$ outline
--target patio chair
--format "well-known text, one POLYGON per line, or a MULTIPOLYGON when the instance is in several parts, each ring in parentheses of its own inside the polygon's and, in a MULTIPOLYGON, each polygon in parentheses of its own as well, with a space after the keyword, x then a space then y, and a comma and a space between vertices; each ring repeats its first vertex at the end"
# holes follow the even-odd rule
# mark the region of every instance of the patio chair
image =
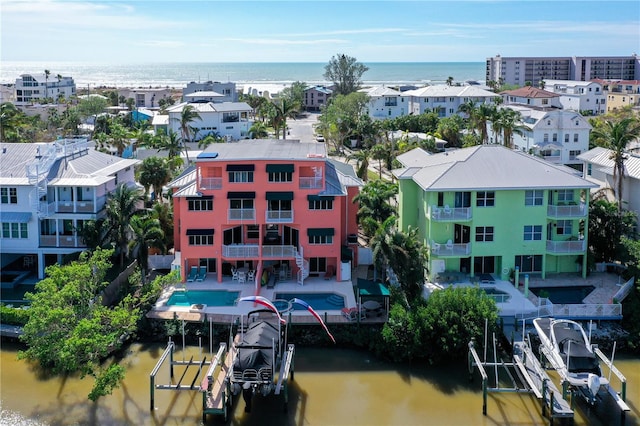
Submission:
POLYGON ((438 254, 440 250, 441 246, 441 244, 439 243, 432 243, 431 248, 432 253, 438 254))
POLYGON ((451 239, 449 239, 446 244, 446 249, 451 252, 453 252, 453 247, 454 247, 453 243, 451 239))
POLYGON ((358 315, 361 319, 365 319, 366 317, 362 311, 360 310, 358 306, 354 307, 350 308, 346 307, 341 309, 341 312, 344 317, 349 321, 354 321, 358 320, 358 315))
POLYGON ((231 273, 232 271, 232 280, 238 280, 239 276, 238 270, 236 268, 232 268, 231 273))
POLYGON ((452 214, 452 210, 449 205, 445 205, 443 211, 444 214, 449 216, 450 215, 452 214))
POLYGON ((245 272, 238 272, 238 283, 245 283, 246 281, 246 276, 245 272))
POLYGON ((434 218, 439 219, 441 214, 441 209, 437 207, 435 208, 434 208, 432 213, 434 218))
POLYGON ((190 270, 190 272, 187 278, 187 282, 192 282, 197 278, 198 272, 198 267, 194 266, 192 266, 190 270))
POLYGON ((247 274, 247 280, 250 281, 250 282, 255 280, 255 270, 249 270, 247 274))
POLYGON ((207 272, 207 267, 205 266, 200 266, 199 271, 196 278, 196 281, 201 282, 206 278, 207 272))

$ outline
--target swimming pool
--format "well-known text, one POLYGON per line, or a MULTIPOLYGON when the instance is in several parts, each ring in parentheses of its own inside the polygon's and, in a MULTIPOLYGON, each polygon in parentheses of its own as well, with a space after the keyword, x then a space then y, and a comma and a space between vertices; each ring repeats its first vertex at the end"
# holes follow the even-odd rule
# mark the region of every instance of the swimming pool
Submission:
POLYGON ((584 298, 590 294, 595 288, 594 286, 569 286, 565 287, 543 287, 529 288, 536 296, 548 298, 552 303, 559 304, 581 304, 584 298))
MULTIPOLYGON (((276 293, 273 299, 285 300, 289 300, 296 298, 303 300, 311 306, 315 310, 339 310, 345 307, 345 301, 343 295, 327 292, 329 293, 276 293)), ((294 310, 306 310, 303 306, 294 303, 291 308, 294 310)))
POLYGON ((506 303, 511 297, 509 294, 494 287, 486 287, 484 288, 480 288, 486 295, 494 299, 496 303, 506 303))
POLYGON ((241 292, 235 292, 223 290, 189 290, 185 291, 174 291, 165 304, 168 306, 191 306, 197 304, 201 304, 209 306, 235 306, 241 292))

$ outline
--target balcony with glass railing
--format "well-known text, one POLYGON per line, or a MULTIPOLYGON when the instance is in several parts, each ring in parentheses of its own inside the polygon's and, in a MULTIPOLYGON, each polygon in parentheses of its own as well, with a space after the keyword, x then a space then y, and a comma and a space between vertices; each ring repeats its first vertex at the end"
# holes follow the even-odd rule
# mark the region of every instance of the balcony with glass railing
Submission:
POLYGON ((222 178, 220 177, 201 177, 200 180, 199 184, 199 188, 202 190, 206 190, 221 189, 222 187, 222 178))
POLYGON ((266 210, 265 213, 265 219, 266 223, 293 223, 293 210, 266 210))
POLYGON ((323 181, 322 177, 300 177, 299 180, 299 188, 302 189, 322 189, 323 185, 323 181))
POLYGON ((586 248, 586 244, 584 240, 557 241, 547 240, 546 245, 546 252, 553 254, 577 254, 584 253, 586 248))
POLYGON ((578 204, 577 202, 568 202, 566 203, 559 203, 556 205, 549 205, 547 209, 547 216, 551 218, 562 218, 581 217, 585 217, 587 213, 586 204, 582 203, 578 204))
POLYGON ((471 243, 454 243, 450 240, 445 243, 440 243, 431 241, 429 245, 429 249, 431 254, 436 257, 459 257, 466 256, 470 255, 471 251, 471 243))
POLYGON ((256 216, 256 212, 255 209, 228 209, 228 220, 255 220, 256 216))
POLYGON ((470 221, 472 218, 472 209, 469 207, 464 207, 452 208, 448 206, 441 207, 437 206, 430 206, 429 211, 429 216, 432 220, 437 222, 462 221, 470 221))

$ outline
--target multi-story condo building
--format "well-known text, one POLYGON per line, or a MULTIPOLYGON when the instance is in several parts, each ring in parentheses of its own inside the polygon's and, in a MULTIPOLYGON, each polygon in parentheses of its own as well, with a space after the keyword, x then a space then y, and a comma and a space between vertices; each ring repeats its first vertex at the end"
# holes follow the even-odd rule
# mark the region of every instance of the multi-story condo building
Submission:
POLYGON ((590 115, 598 115, 606 112, 606 97, 603 91, 602 84, 596 81, 555 80, 545 79, 544 84, 545 90, 560 95, 559 100, 563 109, 576 111, 590 115))
POLYGON ((320 111, 323 106, 327 104, 333 92, 332 90, 326 87, 322 86, 315 86, 304 89, 304 106, 305 110, 310 111, 320 111))
MULTIPOLYGON (((582 153, 587 151, 589 146, 589 136, 592 128, 588 121, 577 112, 553 109, 547 109, 517 105, 505 105, 504 108, 509 108, 520 113, 522 117, 519 128, 512 136, 513 149, 538 155, 551 163, 568 165, 581 171, 582 163, 577 157, 582 153)), ((489 123, 489 137, 492 142, 503 143, 501 134, 495 134, 491 128, 491 123, 489 123)))
POLYGON ((103 217, 108 194, 114 190, 118 184, 134 185, 134 166, 140 161, 124 159, 99 152, 89 147, 86 139, 62 139, 52 143, 0 144, 0 209, 2 260, 2 268, 23 258, 24 264, 31 266, 37 270, 39 278, 44 278, 44 268, 61 260, 63 255, 83 250, 87 247, 77 232, 86 221, 103 217))
POLYGON ((594 79, 616 79, 629 80, 640 79, 640 57, 636 54, 629 56, 608 56, 538 57, 503 57, 499 55, 486 59, 486 81, 494 81, 509 84, 524 85, 528 82, 535 86, 542 80, 550 79, 555 80, 571 80, 588 81, 594 79))
POLYGON ((636 107, 640 107, 640 80, 594 80, 602 85, 606 98, 606 112, 613 111, 627 106, 636 107))
MULTIPOLYGON (((604 190, 607 197, 610 201, 616 201, 615 192, 617 189, 617 182, 613 177, 614 163, 611 157, 612 151, 601 147, 597 147, 580 155, 578 159, 584 162, 583 175, 585 179, 598 185, 595 190, 604 190)), ((626 210, 640 212, 640 155, 629 154, 624 162, 625 168, 625 173, 623 177, 622 193, 623 207, 626 210)), ((640 230, 640 214, 638 217, 637 229, 640 230)))
POLYGON ((126 99, 134 99, 134 106, 137 108, 159 108, 159 101, 164 98, 171 98, 171 89, 167 88, 123 88, 118 90, 119 97, 122 96, 126 99))
POLYGON ((429 250, 429 272, 432 278, 440 272, 453 271, 477 276, 481 274, 493 274, 505 280, 517 266, 522 273, 539 274, 543 278, 552 273, 580 271, 584 278, 587 272, 587 244, 589 192, 595 185, 542 159, 497 145, 482 145, 431 155, 418 148, 397 157, 403 167, 393 172, 399 181, 399 225, 401 229, 418 228, 420 237, 429 250))
POLYGON ((254 279, 259 281, 265 269, 276 265, 290 278, 302 284, 307 277, 322 275, 338 281, 350 281, 351 277, 348 266, 353 253, 348 249, 349 235, 357 234, 356 212, 358 207, 352 201, 362 183, 356 176, 351 166, 328 159, 324 144, 284 140, 244 140, 237 143, 217 144, 210 146, 197 157, 195 165, 169 184, 173 191, 176 257, 179 261, 183 280, 193 267, 205 267, 208 275, 221 283, 224 276, 232 277, 233 268, 247 268, 256 272, 254 279))
POLYGON ((252 109, 246 102, 225 102, 221 103, 207 102, 184 102, 166 109, 169 117, 167 125, 169 130, 180 134, 181 128, 181 114, 183 109, 188 105, 192 106, 199 115, 201 119, 196 119, 188 125, 196 131, 192 136, 195 142, 211 134, 217 134, 230 140, 239 140, 247 137, 249 128, 252 126, 252 121, 249 117, 252 109))
MULTIPOLYGON (((223 83, 223 82, 206 81, 208 82, 201 83, 192 82, 188 83, 186 88, 183 88, 183 97, 196 92, 214 92, 222 96, 217 98, 216 102, 238 102, 238 94, 236 88, 236 83, 232 82, 223 83)), ((188 100, 186 97, 184 100, 188 100)))
POLYGON ((458 111, 460 105, 470 100, 478 104, 492 104, 498 95, 496 93, 471 85, 460 86, 438 85, 421 87, 420 88, 403 92, 403 95, 407 96, 409 100, 409 114, 418 115, 428 111, 436 111, 439 117, 443 118, 458 114, 464 115, 458 111))
POLYGON ((370 98, 367 106, 367 110, 370 117, 377 120, 391 119, 408 114, 408 97, 403 93, 397 90, 383 86, 376 86, 362 89, 358 91, 364 93, 370 98))
POLYGON ((15 105, 26 105, 38 102, 47 98, 52 98, 56 103, 61 97, 66 100, 76 94, 76 85, 72 77, 64 77, 60 75, 47 75, 44 73, 40 74, 24 74, 17 78, 15 84, 15 105))

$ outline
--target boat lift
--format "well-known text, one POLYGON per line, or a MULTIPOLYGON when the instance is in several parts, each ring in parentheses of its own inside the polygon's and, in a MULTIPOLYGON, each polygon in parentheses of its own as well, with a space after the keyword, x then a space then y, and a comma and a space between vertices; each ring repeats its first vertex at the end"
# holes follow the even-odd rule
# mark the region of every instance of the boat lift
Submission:
MULTIPOLYGON (((534 395, 541 405, 542 416, 547 417, 551 426, 556 418, 568 418, 573 420, 574 416, 573 406, 577 389, 572 389, 566 378, 562 378, 562 392, 559 391, 542 366, 542 362, 547 356, 542 347, 540 353, 540 361, 534 354, 529 340, 525 340, 524 332, 525 326, 523 319, 523 336, 522 341, 513 342, 513 351, 512 362, 498 361, 495 334, 493 336, 493 350, 494 358, 493 362, 487 361, 487 326, 485 322, 485 335, 484 362, 476 350, 474 341, 469 342, 468 365, 471 381, 474 367, 478 369, 482 379, 483 397, 483 415, 487 416, 487 399, 488 393, 528 393, 534 395), (513 387, 500 387, 498 373, 499 367, 505 372, 512 382, 513 387), (488 371, 491 367, 495 373, 495 386, 490 388, 488 371), (567 401, 571 392, 571 404, 567 401), (515 376, 519 378, 519 382, 515 380, 515 376)), ((607 392, 618 405, 621 411, 621 423, 624 423, 625 415, 630 409, 626 403, 626 378, 596 346, 593 351, 610 369, 609 377, 613 372, 621 382, 621 390, 620 394, 608 383, 607 392)))

